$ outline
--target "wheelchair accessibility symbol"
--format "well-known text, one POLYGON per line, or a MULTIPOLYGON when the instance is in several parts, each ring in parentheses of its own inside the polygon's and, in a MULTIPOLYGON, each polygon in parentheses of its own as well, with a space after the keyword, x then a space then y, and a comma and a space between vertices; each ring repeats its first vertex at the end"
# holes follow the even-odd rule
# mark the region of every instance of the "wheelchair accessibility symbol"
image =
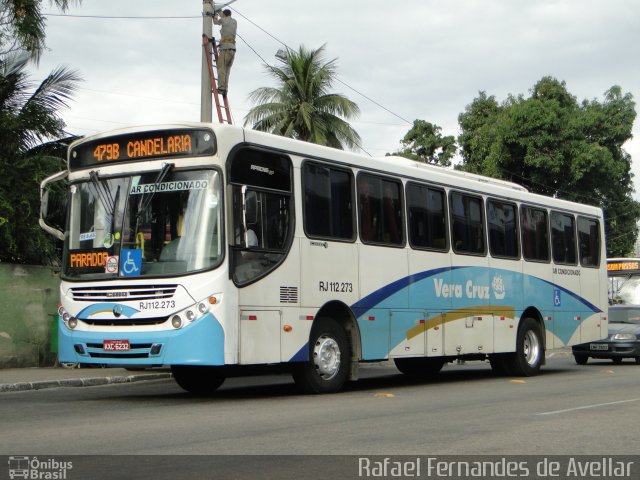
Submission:
POLYGON ((561 305, 561 293, 559 289, 554 289, 554 306, 556 307, 560 307, 561 305))
POLYGON ((122 276, 138 276, 141 274, 142 254, 142 250, 132 249, 123 249, 121 253, 121 262, 120 269, 122 276))

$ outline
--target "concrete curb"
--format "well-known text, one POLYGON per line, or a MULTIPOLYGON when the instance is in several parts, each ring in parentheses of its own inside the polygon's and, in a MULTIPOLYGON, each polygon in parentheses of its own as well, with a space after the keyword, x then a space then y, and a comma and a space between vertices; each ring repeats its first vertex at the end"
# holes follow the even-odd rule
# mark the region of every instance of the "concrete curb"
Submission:
POLYGON ((38 390, 50 388, 69 387, 84 387, 117 384, 130 383, 142 381, 166 379, 172 378, 172 374, 168 372, 166 373, 159 373, 139 375, 98 377, 78 378, 58 380, 49 380, 29 382, 24 382, 0 384, 0 393, 33 390, 38 390))

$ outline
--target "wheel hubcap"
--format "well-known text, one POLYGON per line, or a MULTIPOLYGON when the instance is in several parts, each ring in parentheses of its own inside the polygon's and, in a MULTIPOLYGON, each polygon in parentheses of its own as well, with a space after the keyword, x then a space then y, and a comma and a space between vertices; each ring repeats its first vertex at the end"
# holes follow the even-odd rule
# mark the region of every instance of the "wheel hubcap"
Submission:
POLYGON ((321 378, 325 380, 329 380, 337 375, 341 362, 341 355, 339 345, 333 338, 326 336, 321 336, 316 342, 314 349, 314 363, 317 371, 321 378))
POLYGON ((541 353, 541 349, 540 342, 538 338, 532 330, 526 332, 524 339, 523 351, 525 359, 528 365, 533 366, 537 364, 539 360, 541 353))

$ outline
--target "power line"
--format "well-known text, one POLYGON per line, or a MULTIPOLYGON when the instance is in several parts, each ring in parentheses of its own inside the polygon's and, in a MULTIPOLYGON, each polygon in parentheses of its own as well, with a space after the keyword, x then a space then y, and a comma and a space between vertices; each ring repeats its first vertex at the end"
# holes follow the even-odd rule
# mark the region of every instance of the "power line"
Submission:
MULTIPOLYGON (((396 117, 411 126, 412 122, 397 114, 391 110, 375 100, 361 92, 355 88, 343 81, 338 78, 336 78, 337 81, 345 86, 354 92, 366 99, 375 105, 396 117)), ((286 47, 287 49, 292 50, 288 45, 251 20, 240 12, 234 7, 230 7, 232 10, 249 22, 268 35, 279 43, 286 47)), ((268 65, 270 65, 266 62, 263 62, 268 65)))
MULTIPOLYGON (((109 19, 157 20, 186 19, 192 19, 201 18, 201 16, 117 16, 95 15, 83 15, 61 14, 48 13, 43 16, 57 17, 80 18, 109 19)), ((410 125, 412 122, 401 116, 372 98, 337 77, 337 81, 354 92, 397 118, 410 125)), ((285 47, 291 49, 288 45, 253 21, 233 7, 228 7, 244 19, 285 47)), ((243 41, 265 64, 269 65, 262 56, 241 37, 243 41)))
POLYGON ((185 19, 195 19, 202 18, 202 16, 133 16, 127 16, 93 15, 86 15, 64 14, 46 13, 42 16, 49 17, 81 18, 104 19, 112 19, 135 20, 143 19, 144 20, 162 20, 185 19))

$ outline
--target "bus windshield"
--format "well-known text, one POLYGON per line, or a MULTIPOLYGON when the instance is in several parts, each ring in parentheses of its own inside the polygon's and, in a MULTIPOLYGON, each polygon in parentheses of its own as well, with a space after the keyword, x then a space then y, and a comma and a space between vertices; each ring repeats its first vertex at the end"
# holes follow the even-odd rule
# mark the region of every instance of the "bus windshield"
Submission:
POLYGON ((125 277, 152 277, 183 274, 213 268, 221 262, 223 254, 221 185, 219 172, 211 170, 172 171, 173 164, 166 164, 162 170, 129 176, 103 178, 93 171, 89 180, 71 185, 69 224, 65 241, 64 276, 79 279, 99 279, 125 277))

